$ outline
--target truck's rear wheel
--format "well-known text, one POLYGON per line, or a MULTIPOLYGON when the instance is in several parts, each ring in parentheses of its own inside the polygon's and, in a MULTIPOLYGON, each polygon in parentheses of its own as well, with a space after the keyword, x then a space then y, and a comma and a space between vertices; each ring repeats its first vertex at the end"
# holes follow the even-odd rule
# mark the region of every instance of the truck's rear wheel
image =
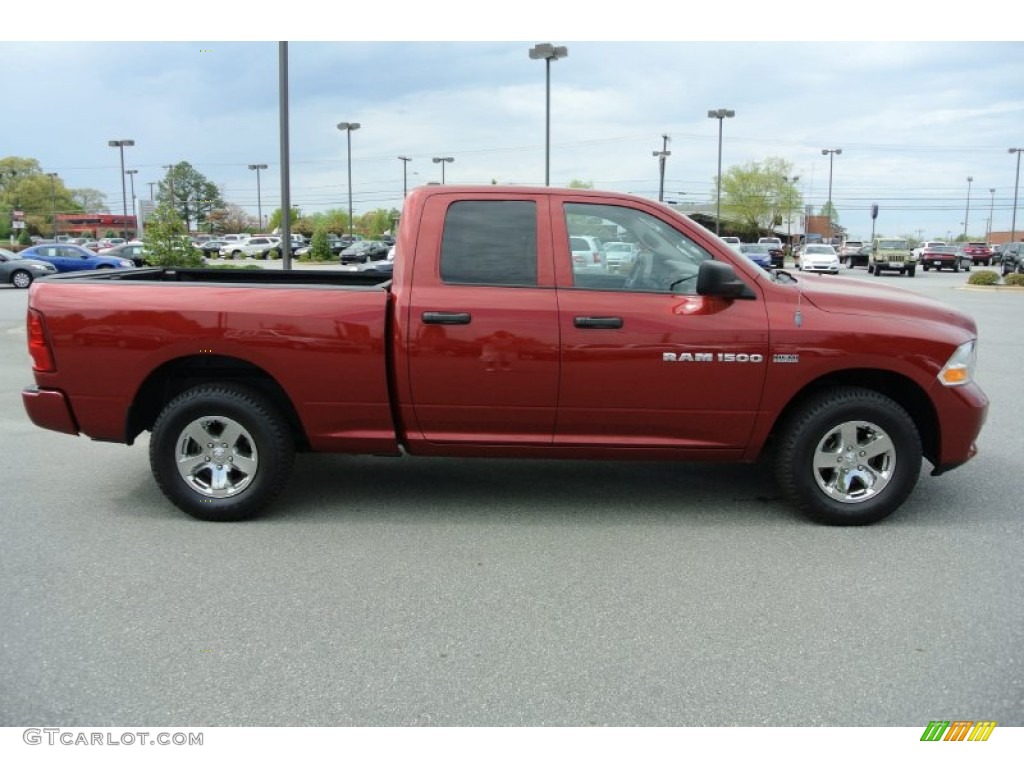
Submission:
POLYGON ((196 518, 212 521, 236 521, 254 516, 272 501, 287 483, 294 458, 294 446, 290 438, 287 423, 273 403, 256 391, 240 385, 226 383, 200 385, 178 395, 162 411, 153 428, 150 446, 150 461, 153 474, 162 491, 176 506, 196 518))
POLYGON ((875 391, 852 387, 843 387, 814 396, 791 416, 783 427, 781 443, 776 456, 776 475, 783 493, 812 519, 829 525, 865 525, 884 518, 900 506, 914 488, 921 468, 922 448, 916 425, 904 409, 893 400, 875 391))

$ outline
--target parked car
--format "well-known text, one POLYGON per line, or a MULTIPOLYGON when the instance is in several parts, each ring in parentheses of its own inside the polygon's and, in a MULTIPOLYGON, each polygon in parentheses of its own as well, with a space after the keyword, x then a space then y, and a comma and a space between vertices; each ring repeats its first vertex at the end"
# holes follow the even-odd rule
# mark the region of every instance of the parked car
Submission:
POLYGON ((638 246, 634 243, 622 242, 610 242, 602 244, 607 268, 613 272, 618 272, 629 269, 638 251, 638 246))
POLYGON ((230 241, 220 248, 220 256, 234 258, 256 258, 265 259, 280 256, 280 249, 281 239, 275 236, 253 236, 241 241, 230 241))
POLYGON ((864 245, 848 255, 846 259, 846 265, 849 270, 857 266, 868 266, 870 259, 871 249, 871 245, 864 245))
POLYGON ((193 243, 194 247, 198 248, 202 252, 204 256, 209 258, 216 257, 219 255, 221 249, 229 242, 221 239, 211 239, 198 244, 193 243))
POLYGON ((780 238, 776 237, 761 237, 758 241, 758 245, 766 245, 770 247, 770 253, 772 261, 772 266, 780 268, 784 267, 785 250, 780 238))
POLYGON ((942 245, 923 249, 919 263, 926 272, 933 268, 938 271, 944 268, 948 268, 957 273, 962 269, 969 271, 973 262, 972 258, 962 246, 942 245))
POLYGON ((993 257, 992 249, 985 242, 968 242, 963 248, 964 252, 970 257, 975 265, 980 265, 987 266, 991 264, 993 257))
POLYGON ((31 247, 20 252, 23 258, 32 258, 53 264, 58 272, 68 272, 95 269, 116 269, 131 268, 135 266, 131 260, 114 256, 103 256, 95 253, 81 246, 66 244, 45 244, 31 247))
POLYGON ((838 274, 839 268, 839 258, 834 247, 830 245, 812 244, 805 247, 800 259, 798 267, 801 271, 812 272, 821 272, 833 274, 838 274))
POLYGON ((605 271, 607 267, 607 259, 601 241, 594 236, 578 235, 570 235, 570 248, 574 270, 596 270, 605 271))
POLYGON ((1024 273, 1024 242, 1013 242, 1005 245, 1002 250, 1001 270, 1001 274, 1005 276, 1011 273, 1024 273))
POLYGON ((28 288, 34 279, 51 274, 56 274, 57 270, 53 264, 37 259, 24 257, 6 249, 0 248, 0 283, 9 283, 18 288, 28 288))
POLYGON ((837 251, 840 259, 840 263, 846 263, 849 258, 854 255, 864 247, 863 241, 852 240, 848 240, 840 246, 837 251))
POLYGON ((921 254, 927 249, 937 246, 946 246, 948 242, 940 240, 936 240, 934 241, 925 241, 920 245, 912 250, 913 254, 918 261, 920 261, 921 254))
POLYGON ((136 267, 141 267, 146 265, 146 258, 143 250, 144 246, 142 242, 134 241, 136 242, 128 242, 112 247, 99 250, 100 255, 130 259, 136 267))
POLYGON ((773 248, 768 244, 740 244, 737 249, 742 254, 759 266, 767 270, 773 267, 772 253, 773 248))
POLYGON ((734 248, 740 245, 742 241, 739 237, 735 236, 721 236, 722 241, 734 247, 734 248))
POLYGON ((361 240, 353 243, 345 249, 341 251, 340 260, 340 264, 363 263, 379 259, 386 256, 390 247, 381 241, 367 240, 361 240))

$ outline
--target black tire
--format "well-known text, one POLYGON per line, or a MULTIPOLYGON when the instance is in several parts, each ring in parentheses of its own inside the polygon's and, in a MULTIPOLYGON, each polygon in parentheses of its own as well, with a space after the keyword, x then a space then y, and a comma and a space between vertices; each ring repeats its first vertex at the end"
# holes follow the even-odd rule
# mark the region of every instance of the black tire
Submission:
POLYGON ((908 267, 906 272, 908 277, 912 278, 915 276, 916 272, 916 264, 915 266, 908 267))
MULTIPOLYGON (((929 265, 923 265, 923 268, 925 272, 929 271, 930 269, 929 265)), ((940 271, 938 267, 936 271, 940 271)))
POLYGON ((242 520, 255 516, 279 494, 289 479, 295 452, 287 422, 273 403, 257 391, 234 383, 214 383, 197 386, 180 394, 164 407, 154 426, 150 443, 150 463, 153 474, 164 495, 181 510, 198 519, 217 522, 242 520), (205 446, 200 445, 199 439, 211 441, 205 446), (187 468, 183 461, 195 457, 187 468), (222 436, 225 442, 219 446, 215 443, 222 436))
POLYGON ((26 289, 31 285, 33 278, 32 274, 28 271, 19 269, 14 272, 11 276, 11 284, 17 288, 26 289))
POLYGON ((916 425, 904 409, 890 398, 876 391, 854 387, 841 387, 818 393, 797 409, 782 426, 780 443, 776 456, 776 475, 783 494, 813 520, 830 525, 864 525, 874 523, 889 515, 903 503, 915 486, 922 464, 922 445, 916 425))
POLYGON ((954 273, 958 273, 960 270, 960 266, 958 261, 954 261, 953 263, 952 270, 954 273))

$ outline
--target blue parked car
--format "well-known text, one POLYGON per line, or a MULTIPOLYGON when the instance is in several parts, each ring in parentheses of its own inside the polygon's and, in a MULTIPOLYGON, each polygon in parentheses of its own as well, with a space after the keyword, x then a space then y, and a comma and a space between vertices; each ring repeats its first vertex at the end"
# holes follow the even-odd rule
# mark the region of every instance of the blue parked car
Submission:
POLYGON ((742 244, 738 246, 738 251, 747 257, 756 264, 766 270, 770 270, 772 266, 771 250, 771 246, 766 244, 742 244))
POLYGON ((81 246, 64 243, 37 245, 19 252, 21 257, 37 259, 54 265, 59 273, 96 269, 108 269, 131 268, 135 266, 132 260, 124 258, 103 256, 81 246))

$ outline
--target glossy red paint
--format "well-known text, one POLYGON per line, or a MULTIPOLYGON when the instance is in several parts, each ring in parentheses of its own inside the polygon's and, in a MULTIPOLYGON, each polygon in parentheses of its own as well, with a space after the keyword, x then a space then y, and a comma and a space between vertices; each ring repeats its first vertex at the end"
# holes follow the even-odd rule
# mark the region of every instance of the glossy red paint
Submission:
POLYGON ((925 455, 944 469, 970 459, 988 404, 977 385, 951 389, 936 384, 935 376, 957 347, 977 337, 975 323, 964 314, 897 289, 808 275, 778 282, 683 215, 650 200, 604 192, 544 188, 431 186, 412 191, 404 203, 393 280, 376 288, 348 285, 336 274, 321 285, 293 285, 271 273, 242 285, 229 275, 191 283, 93 276, 35 282, 30 291, 31 307, 45 319, 56 369, 34 372, 39 390, 24 401, 39 426, 68 431, 55 403, 66 397, 68 417, 89 437, 128 441, 130 417, 151 382, 177 365, 202 373, 204 360, 239 366, 276 386, 296 415, 307 445, 315 451, 473 455, 755 460, 782 415, 808 391, 833 383, 867 383, 885 389, 922 419, 939 425, 925 455), (563 209, 569 203, 614 205, 640 211, 685 235, 717 261, 726 263, 748 290, 745 298, 576 288, 563 209), (528 286, 457 285, 442 281, 439 264, 446 212, 453 203, 476 200, 528 201, 536 205, 536 284, 528 286), (619 324, 579 323, 580 318, 615 319, 619 324), (436 322, 439 314, 459 322, 436 322))

